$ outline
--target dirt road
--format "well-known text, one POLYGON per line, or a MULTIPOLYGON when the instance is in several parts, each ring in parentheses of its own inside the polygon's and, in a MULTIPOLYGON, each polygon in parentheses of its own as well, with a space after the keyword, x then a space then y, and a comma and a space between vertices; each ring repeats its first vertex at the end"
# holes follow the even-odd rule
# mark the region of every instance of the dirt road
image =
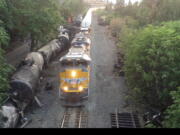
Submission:
POLYGON ((117 77, 113 75, 113 69, 115 62, 117 58, 117 50, 116 46, 113 41, 109 38, 107 33, 108 33, 107 29, 104 28, 106 27, 99 26, 97 23, 97 18, 93 16, 93 22, 92 26, 93 28, 91 41, 92 39, 91 56, 92 60, 91 73, 91 79, 90 92, 88 109, 89 111, 89 127, 92 128, 110 128, 110 113, 114 112, 117 107, 121 113, 126 110, 122 107, 125 105, 123 97, 124 97, 124 93, 127 89, 123 77, 117 77))
MULTIPOLYGON (((92 24, 92 28, 91 41, 92 39, 91 54, 92 61, 91 68, 91 75, 90 86, 89 99, 86 104, 86 108, 88 112, 88 128, 111 128, 110 113, 114 112, 117 107, 121 113, 127 110, 123 106, 125 105, 124 98, 125 97, 124 92, 127 91, 126 85, 123 77, 117 77, 113 75, 113 67, 117 57, 116 57, 117 49, 114 43, 107 35, 107 28, 97 25, 97 18, 93 16, 92 24)), ((57 60, 53 62, 50 66, 45 72, 45 81, 40 85, 43 86, 46 81, 52 81, 54 88, 50 91, 46 91, 42 90, 39 96, 41 101, 44 105, 42 108, 34 107, 32 112, 28 113, 28 118, 32 118, 32 122, 26 128, 55 128, 59 127, 65 108, 61 106, 61 103, 58 97, 58 72, 59 68, 58 63, 58 57, 57 60)), ((39 88, 43 89, 43 87, 39 88)))

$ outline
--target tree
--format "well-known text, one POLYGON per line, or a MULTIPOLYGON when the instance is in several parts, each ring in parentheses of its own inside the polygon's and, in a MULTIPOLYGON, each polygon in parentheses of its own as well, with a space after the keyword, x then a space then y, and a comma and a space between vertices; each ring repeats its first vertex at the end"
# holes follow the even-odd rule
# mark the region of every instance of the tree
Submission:
POLYGON ((67 21, 68 17, 74 17, 80 14, 84 14, 84 13, 86 10, 88 6, 83 0, 65 0, 65 2, 64 0, 60 6, 61 7, 60 10, 62 14, 65 18, 67 21))

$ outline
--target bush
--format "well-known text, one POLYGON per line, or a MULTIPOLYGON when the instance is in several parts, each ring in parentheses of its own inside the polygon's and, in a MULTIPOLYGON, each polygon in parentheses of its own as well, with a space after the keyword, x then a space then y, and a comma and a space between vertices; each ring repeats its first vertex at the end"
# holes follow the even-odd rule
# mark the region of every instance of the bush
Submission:
POLYGON ((13 71, 13 67, 9 66, 11 65, 6 64, 3 56, 3 51, 0 47, 0 103, 7 97, 6 90, 8 90, 9 86, 9 80, 8 82, 9 74, 13 71))
POLYGON ((7 46, 9 42, 9 36, 3 27, 0 27, 0 47, 7 46))
POLYGON ((154 107, 161 109, 165 108, 173 103, 170 96, 170 90, 176 90, 180 82, 179 78, 180 78, 180 46, 180 21, 175 22, 170 22, 161 24, 161 26, 152 26, 150 25, 141 30, 140 30, 135 33, 131 33, 126 36, 126 39, 122 39, 122 44, 125 49, 125 66, 124 68, 129 87, 131 88, 131 93, 133 97, 138 103, 145 104, 149 106, 154 107))
POLYGON ((122 38, 121 35, 123 35, 124 31, 128 30, 129 29, 135 29, 139 27, 139 25, 138 21, 129 16, 127 16, 123 18, 115 17, 111 20, 110 26, 111 32, 112 30, 112 35, 116 37, 118 37, 120 34, 120 38, 122 38))
POLYGON ((173 104, 171 106, 170 105, 166 111, 166 115, 165 119, 163 123, 164 127, 169 128, 180 128, 180 88, 179 86, 178 91, 172 91, 171 94, 173 100, 173 104))
POLYGON ((115 18, 113 19, 112 19, 110 23, 110 27, 112 35, 112 36, 117 37, 120 32, 121 34, 121 29, 126 25, 125 20, 120 18, 115 18))
POLYGON ((114 18, 114 14, 113 16, 112 11, 107 10, 103 10, 101 9, 96 12, 98 17, 99 18, 104 17, 105 19, 105 23, 108 25, 110 25, 111 20, 114 18))

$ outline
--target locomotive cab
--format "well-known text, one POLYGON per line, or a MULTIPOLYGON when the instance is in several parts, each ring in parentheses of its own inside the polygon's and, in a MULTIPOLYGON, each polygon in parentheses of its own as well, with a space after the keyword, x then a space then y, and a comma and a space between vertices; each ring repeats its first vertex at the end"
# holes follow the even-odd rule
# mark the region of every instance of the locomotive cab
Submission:
POLYGON ((72 105, 78 104, 79 103, 84 100, 88 98, 89 88, 89 82, 90 66, 90 62, 91 60, 87 54, 79 54, 75 53, 77 54, 70 54, 61 58, 60 61, 60 74, 59 72, 60 80, 59 91, 60 99, 61 99, 67 103, 72 103, 72 105))

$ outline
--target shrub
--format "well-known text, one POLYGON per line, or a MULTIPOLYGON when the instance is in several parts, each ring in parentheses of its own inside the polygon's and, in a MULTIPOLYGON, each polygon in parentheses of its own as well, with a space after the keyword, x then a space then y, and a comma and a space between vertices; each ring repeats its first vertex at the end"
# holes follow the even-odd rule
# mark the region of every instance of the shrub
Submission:
POLYGON ((165 119, 163 123, 164 127, 169 128, 180 128, 180 88, 179 86, 178 91, 172 91, 171 94, 173 100, 173 104, 171 106, 170 105, 166 111, 166 115, 165 119))
POLYGON ((120 39, 122 34, 123 36, 123 32, 129 29, 135 29, 139 27, 139 25, 138 21, 129 16, 127 16, 123 18, 115 17, 113 18, 110 23, 110 27, 112 32, 112 35, 116 37, 119 35, 120 35, 120 39))
POLYGON ((13 67, 9 66, 11 65, 6 64, 3 56, 3 50, 0 49, 0 103, 1 103, 3 99, 4 101, 4 97, 5 99, 7 95, 6 93, 6 89, 7 91, 9 87, 9 80, 8 82, 9 74, 13 71, 13 67))
POLYGON ((112 36, 117 37, 118 35, 121 31, 122 27, 126 26, 124 25, 126 24, 124 19, 119 18, 115 18, 113 19, 112 19, 110 23, 110 27, 112 35, 112 36))
POLYGON ((175 90, 180 83, 180 70, 179 72, 180 66, 180 21, 175 22, 170 22, 161 24, 161 26, 152 26, 150 25, 141 30, 137 31, 134 35, 133 33, 126 36, 126 39, 122 39, 122 44, 125 49, 125 66, 124 68, 129 87, 131 88, 131 93, 134 99, 140 103, 155 107, 162 109, 172 104, 172 101, 169 93, 171 90, 175 90))

